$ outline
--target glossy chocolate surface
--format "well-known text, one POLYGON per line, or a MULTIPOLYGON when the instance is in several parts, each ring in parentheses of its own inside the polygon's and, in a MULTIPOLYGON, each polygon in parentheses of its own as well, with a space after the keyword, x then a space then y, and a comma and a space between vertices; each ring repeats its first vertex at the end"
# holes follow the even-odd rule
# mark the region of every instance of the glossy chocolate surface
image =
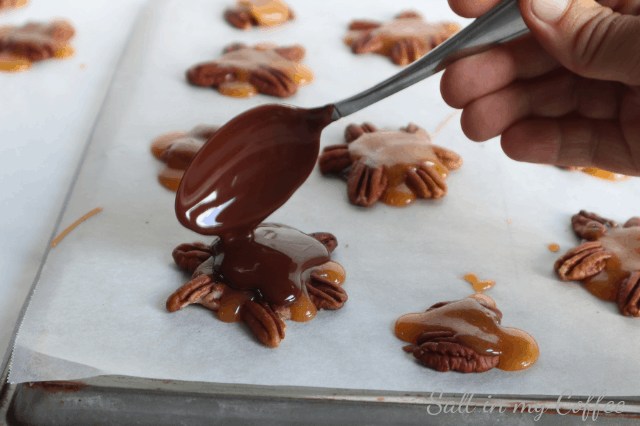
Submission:
POLYGON ((264 105, 250 110, 233 119, 220 129, 203 147, 192 161, 184 176, 177 192, 176 205, 176 214, 182 225, 202 235, 218 235, 225 241, 237 238, 250 239, 252 230, 268 216, 285 203, 306 179, 313 169, 318 156, 321 130, 332 121, 333 106, 309 110, 280 105, 264 105))
POLYGON ((329 253, 325 246, 314 238, 294 229, 278 225, 258 225, 268 216, 285 203, 306 179, 314 168, 318 156, 321 130, 332 121, 333 106, 308 110, 279 105, 265 105, 250 110, 233 119, 212 136, 193 159, 185 173, 177 193, 176 202, 176 213, 179 220, 185 227, 204 235, 216 235, 221 238, 214 244, 215 260, 214 273, 223 281, 235 289, 256 291, 264 301, 280 305, 291 305, 303 294, 301 275, 306 269, 329 262, 329 253))
POLYGON ((310 268, 330 261, 329 252, 321 242, 310 236, 292 228, 275 224, 262 224, 255 229, 251 240, 238 240, 222 241, 214 246, 215 255, 214 272, 219 279, 236 289, 256 291, 262 300, 280 305, 288 305, 297 300, 303 290, 301 276, 304 271, 310 268))

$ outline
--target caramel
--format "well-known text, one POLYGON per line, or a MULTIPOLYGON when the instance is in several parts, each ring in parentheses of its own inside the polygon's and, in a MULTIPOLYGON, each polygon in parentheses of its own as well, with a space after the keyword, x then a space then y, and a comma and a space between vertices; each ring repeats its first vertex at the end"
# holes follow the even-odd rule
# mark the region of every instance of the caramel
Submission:
POLYGON ((431 167, 443 178, 448 178, 448 170, 440 161, 432 148, 431 139, 426 132, 409 133, 400 131, 380 131, 364 134, 349 145, 349 150, 352 162, 364 157, 365 165, 374 169, 384 165, 384 174, 388 181, 387 187, 380 199, 384 203, 396 206, 405 206, 416 200, 417 196, 406 184, 406 174, 409 169, 415 169, 421 163, 431 167))
POLYGON ((625 175, 616 173, 593 167, 582 168, 582 172, 601 179, 609 181, 619 181, 628 179, 630 177, 625 175))
POLYGON ((640 227, 629 227, 631 228, 615 229, 609 230, 608 234, 603 236, 598 239, 604 251, 613 253, 614 257, 606 260, 604 269, 599 273, 582 281, 584 286, 593 294, 600 298, 608 300, 616 300, 618 288, 621 282, 626 278, 634 271, 640 270, 640 227))
POLYGON ((189 163, 209 137, 217 130, 217 127, 205 126, 198 126, 188 132, 180 131, 170 132, 162 135, 153 140, 151 144, 151 152, 156 158, 165 162, 165 165, 158 174, 158 180, 162 186, 172 191, 177 191, 180 182, 189 163))
POLYGON ((398 338, 408 343, 417 344, 419 336, 426 332, 449 332, 457 344, 471 349, 480 355, 495 355, 499 356, 497 367, 507 371, 516 371, 531 367, 536 361, 539 355, 539 349, 537 343, 530 335, 523 331, 515 328, 504 327, 500 325, 500 318, 495 311, 485 306, 476 298, 468 298, 445 304, 423 313, 405 315, 398 319, 395 325, 395 332, 398 338))
POLYGON ((556 243, 552 243, 548 245, 548 249, 553 252, 558 252, 560 250, 560 246, 556 243))
POLYGON ((289 9, 283 1, 279 0, 238 0, 237 3, 240 10, 244 9, 248 10, 259 25, 268 26, 278 25, 290 19, 289 9))
POLYGON ((488 280, 481 281, 478 276, 474 273, 468 273, 462 278, 471 284, 472 284, 474 291, 478 292, 482 292, 492 288, 496 285, 494 281, 488 280))
POLYGON ((220 307, 217 313, 219 319, 224 322, 228 322, 228 323, 241 321, 241 307, 248 301, 255 300, 255 295, 249 291, 241 291, 234 289, 228 289, 220 300, 220 307))
POLYGON ((17 56, 10 54, 0 54, 0 71, 9 72, 15 72, 27 70, 31 68, 32 62, 17 56))

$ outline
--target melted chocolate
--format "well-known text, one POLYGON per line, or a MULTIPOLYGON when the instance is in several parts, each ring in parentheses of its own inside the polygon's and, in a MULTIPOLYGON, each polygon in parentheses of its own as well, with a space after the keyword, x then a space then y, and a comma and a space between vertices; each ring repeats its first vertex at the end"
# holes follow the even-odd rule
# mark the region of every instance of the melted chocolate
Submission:
POLYGON ((233 288, 244 290, 253 289, 267 302, 283 305, 291 305, 304 293, 299 275, 306 269, 329 261, 329 254, 326 248, 312 237, 291 228, 274 225, 258 226, 263 220, 287 201, 313 170, 319 151, 320 133, 332 120, 333 106, 308 110, 279 105, 265 105, 250 110, 233 119, 212 136, 191 162, 178 189, 176 201, 176 214, 182 225, 202 235, 217 235, 221 239, 213 246, 216 253, 215 274, 233 288))
POLYGON ((310 236, 292 228, 274 224, 262 224, 253 231, 253 238, 248 241, 232 239, 214 246, 215 256, 214 272, 220 280, 237 289, 256 291, 262 300, 280 305, 289 305, 298 299, 303 290, 301 286, 301 273, 307 269, 330 261, 329 252, 322 243, 310 236))

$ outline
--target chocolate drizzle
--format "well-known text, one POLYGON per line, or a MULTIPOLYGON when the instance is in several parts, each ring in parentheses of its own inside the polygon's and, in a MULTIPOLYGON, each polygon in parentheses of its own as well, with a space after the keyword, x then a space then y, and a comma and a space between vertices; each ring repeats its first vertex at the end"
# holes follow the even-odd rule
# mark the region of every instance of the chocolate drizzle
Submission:
POLYGON ((202 235, 216 235, 220 237, 214 246, 215 254, 214 274, 233 288, 244 290, 251 289, 267 302, 282 305, 292 305, 303 292, 300 275, 306 269, 329 261, 328 249, 314 238, 291 228, 275 225, 258 226, 264 219, 285 203, 306 179, 313 169, 319 152, 320 133, 332 120, 333 105, 310 110, 279 105, 264 105, 248 111, 233 119, 212 136, 191 162, 177 191, 176 214, 182 225, 202 235))
POLYGON ((237 289, 244 290, 251 290, 266 302, 281 305, 290 305, 298 299, 303 290, 301 275, 307 269, 330 261, 329 252, 321 242, 310 236, 292 228, 274 224, 262 224, 252 231, 253 238, 248 241, 235 239, 212 246, 215 254, 214 273, 218 279, 237 289))

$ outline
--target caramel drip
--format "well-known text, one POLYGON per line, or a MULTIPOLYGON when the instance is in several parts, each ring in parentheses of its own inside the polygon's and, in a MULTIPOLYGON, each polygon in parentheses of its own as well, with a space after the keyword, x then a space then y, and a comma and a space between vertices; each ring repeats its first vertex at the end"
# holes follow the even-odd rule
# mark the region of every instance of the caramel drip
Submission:
POLYGON ((68 227, 59 235, 51 241, 50 247, 53 248, 67 235, 81 223, 96 214, 102 211, 104 209, 101 207, 97 207, 84 215, 73 223, 68 227))
POLYGON ((248 291, 242 291, 231 288, 226 288, 224 294, 220 300, 220 307, 217 313, 220 320, 228 323, 241 321, 241 310, 244 304, 248 301, 254 300, 255 298, 254 294, 248 291))
POLYGON ((30 68, 32 64, 30 61, 14 55, 0 54, 0 71, 7 72, 17 72, 26 70, 30 68))
POLYGON ((607 171, 598 168, 592 167, 582 168, 583 172, 603 180, 612 181, 619 181, 628 179, 630 177, 625 175, 607 171))
POLYGON ((291 318, 294 321, 300 322, 304 322, 308 321, 312 319, 316 316, 317 312, 317 308, 310 299, 305 288, 303 291, 296 301, 290 306, 291 318))
POLYGON ((414 133, 391 131, 380 131, 364 134, 348 145, 352 161, 365 157, 365 165, 374 168, 384 165, 384 174, 388 181, 387 187, 381 198, 384 203, 396 206, 404 206, 412 203, 416 199, 416 195, 406 184, 406 173, 411 168, 416 169, 421 163, 431 167, 444 178, 448 178, 448 170, 439 160, 431 146, 431 138, 425 131, 414 133))
POLYGON ((472 284, 473 288, 476 292, 482 292, 486 290, 490 289, 495 286, 495 282, 490 280, 480 281, 478 275, 474 273, 468 273, 462 278, 471 284, 472 284))
POLYGON ((558 252, 560 250, 560 246, 556 243, 553 243, 548 245, 548 249, 553 252, 558 252))
POLYGON ((308 280, 312 272, 318 277, 325 279, 337 285, 342 285, 346 277, 346 273, 344 269, 341 265, 336 262, 332 261, 328 261, 320 266, 308 269, 303 276, 303 280, 308 280))
POLYGON ((63 45, 59 47, 58 48, 54 53, 54 57, 58 59, 65 59, 71 57, 75 54, 75 51, 73 47, 69 45, 63 45))
POLYGON ((303 64, 295 64, 295 70, 293 76, 294 80, 298 86, 303 86, 311 83, 314 79, 314 75, 310 68, 303 64))
POLYGON ((232 82, 225 82, 219 85, 217 89, 221 94, 232 97, 239 98, 249 98, 254 96, 258 93, 256 87, 248 82, 238 81, 234 81, 232 82))
POLYGON ((238 0, 238 4, 241 8, 248 9, 259 24, 265 26, 272 26, 280 24, 288 20, 290 15, 287 5, 282 0, 238 0))
POLYGON ((626 278, 634 271, 640 270, 640 227, 630 227, 632 228, 615 229, 611 229, 608 234, 602 237, 598 240, 605 251, 612 252, 615 256, 607 260, 603 271, 592 277, 583 280, 583 284, 591 293, 600 298, 608 300, 616 300, 618 288, 621 282, 626 278))
POLYGON ((527 332, 514 328, 502 327, 496 314, 473 298, 469 298, 453 302, 438 308, 422 313, 404 315, 395 323, 395 332, 398 338, 409 343, 416 344, 419 336, 423 333, 429 331, 447 331, 453 333, 456 341, 482 355, 499 355, 498 368, 509 371, 515 371, 525 369, 533 365, 538 358, 539 350, 537 343, 527 332))

